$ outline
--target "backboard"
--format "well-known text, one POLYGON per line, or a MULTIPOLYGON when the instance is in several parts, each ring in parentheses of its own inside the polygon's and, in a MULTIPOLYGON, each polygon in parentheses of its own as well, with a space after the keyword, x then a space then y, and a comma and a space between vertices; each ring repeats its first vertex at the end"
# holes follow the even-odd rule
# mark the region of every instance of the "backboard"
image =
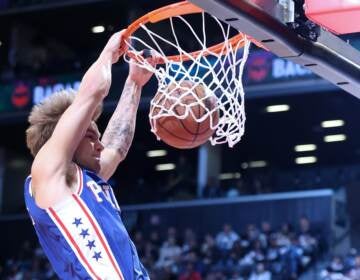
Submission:
POLYGON ((304 0, 188 0, 192 3, 202 8, 209 13, 228 23, 237 29, 251 36, 255 39, 260 42, 270 51, 280 57, 288 59, 311 70, 316 74, 357 97, 360 98, 360 52, 337 36, 315 24, 306 18, 303 7, 304 0))

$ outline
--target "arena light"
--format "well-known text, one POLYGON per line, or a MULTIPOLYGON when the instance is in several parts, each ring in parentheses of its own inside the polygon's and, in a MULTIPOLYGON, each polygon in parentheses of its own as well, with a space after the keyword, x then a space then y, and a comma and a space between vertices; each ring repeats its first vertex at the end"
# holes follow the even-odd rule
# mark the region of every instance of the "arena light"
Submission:
POLYGON ((238 172, 234 173, 222 173, 219 175, 219 179, 222 180, 237 179, 239 179, 241 176, 242 175, 238 172))
POLYGON ((310 157, 299 157, 295 159, 295 163, 298 164, 309 164, 317 162, 317 158, 313 156, 308 156, 310 157))
POLYGON ((167 155, 167 151, 165 150, 149 150, 151 151, 147 151, 146 155, 148 156, 146 157, 160 157, 165 156, 167 155))
POLYGON ((101 25, 97 25, 99 26, 93 26, 91 30, 92 30, 93 33, 101 33, 105 31, 105 27, 101 25))
POLYGON ((243 169, 247 169, 249 166, 250 165, 246 162, 243 162, 241 165, 242 170, 243 169))
POLYGON ((0 41, 0 48, 2 45, 2 41, 0 41))
POLYGON ((281 112, 288 111, 290 110, 290 106, 286 104, 282 104, 278 105, 275 105, 267 106, 265 110, 266 110, 266 112, 270 113, 281 112))
POLYGON ((158 171, 163 171, 172 170, 176 168, 176 165, 172 163, 168 163, 164 164, 159 164, 155 166, 155 170, 158 171))
POLYGON ((259 168, 267 166, 267 162, 262 160, 258 160, 260 161, 250 161, 248 164, 249 168, 259 168))
POLYGON ((328 135, 324 137, 324 141, 327 142, 336 142, 345 141, 347 137, 346 136, 345 134, 337 134, 333 135, 328 135))
POLYGON ((302 145, 296 145, 294 149, 296 152, 300 152, 313 151, 317 149, 317 146, 314 144, 304 144, 302 145))
POLYGON ((344 121, 339 119, 340 120, 331 120, 323 121, 321 124, 322 127, 325 128, 337 127, 344 126, 345 122, 344 121))

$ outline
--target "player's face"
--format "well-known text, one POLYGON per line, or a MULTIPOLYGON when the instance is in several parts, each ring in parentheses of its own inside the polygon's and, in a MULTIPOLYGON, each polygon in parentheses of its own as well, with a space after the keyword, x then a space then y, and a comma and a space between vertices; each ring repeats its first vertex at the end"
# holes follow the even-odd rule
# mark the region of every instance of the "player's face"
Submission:
POLYGON ((104 147, 100 141, 100 134, 96 124, 92 122, 87 130, 76 151, 74 157, 75 162, 84 167, 88 169, 97 173, 100 171, 100 159, 101 153, 104 147))

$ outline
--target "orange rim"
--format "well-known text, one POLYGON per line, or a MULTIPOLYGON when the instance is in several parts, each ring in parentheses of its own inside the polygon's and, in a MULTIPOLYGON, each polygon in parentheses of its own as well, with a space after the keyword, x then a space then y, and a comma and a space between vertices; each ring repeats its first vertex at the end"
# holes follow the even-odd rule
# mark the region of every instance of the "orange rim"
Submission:
MULTIPOLYGON (((191 3, 187 1, 183 1, 181 2, 165 6, 161 8, 155 10, 141 17, 128 26, 125 32, 124 36, 125 40, 126 40, 143 25, 149 23, 155 23, 171 17, 192 14, 200 13, 204 12, 204 10, 191 3)), ((223 42, 208 48, 208 51, 201 50, 192 52, 187 55, 179 55, 167 56, 167 59, 177 62, 180 61, 186 61, 190 60, 195 57, 200 53, 206 56, 212 53, 220 53, 224 46, 225 42, 223 42)), ((238 46, 243 48, 245 41, 239 43, 240 40, 243 40, 246 35, 242 33, 239 33, 228 40, 228 44, 234 47, 238 46)), ((139 58, 139 54, 135 54, 134 52, 128 50, 127 55, 132 58, 139 58)), ((247 38, 260 47, 264 48, 261 44, 252 38, 247 35, 247 38)), ((122 49, 126 47, 125 44, 119 49, 122 49)))

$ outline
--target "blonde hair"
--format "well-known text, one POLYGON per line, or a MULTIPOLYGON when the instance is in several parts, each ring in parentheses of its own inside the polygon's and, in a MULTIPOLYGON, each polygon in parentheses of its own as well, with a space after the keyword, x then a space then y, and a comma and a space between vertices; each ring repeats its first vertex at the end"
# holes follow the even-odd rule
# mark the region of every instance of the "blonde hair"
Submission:
MULTIPOLYGON (((51 136, 59 119, 66 110, 72 103, 75 97, 76 92, 72 91, 63 90, 52 95, 39 104, 33 107, 28 119, 30 125, 26 131, 26 140, 27 146, 30 150, 31 154, 35 157, 38 152, 41 148, 48 140, 51 136)), ((102 110, 102 103, 97 108, 93 117, 93 120, 97 120, 101 114, 102 110)))

